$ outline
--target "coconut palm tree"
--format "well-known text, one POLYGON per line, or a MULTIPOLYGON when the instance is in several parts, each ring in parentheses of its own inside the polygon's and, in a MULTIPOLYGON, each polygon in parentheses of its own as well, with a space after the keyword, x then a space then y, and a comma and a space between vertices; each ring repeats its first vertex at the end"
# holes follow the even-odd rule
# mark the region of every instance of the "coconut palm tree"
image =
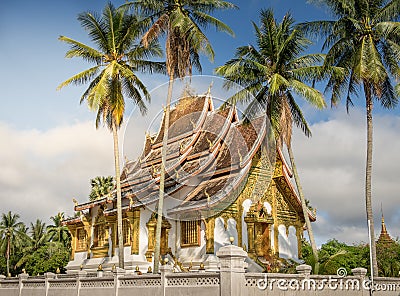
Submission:
POLYGON ((32 250, 34 251, 45 244, 48 240, 48 236, 46 230, 46 224, 39 219, 38 218, 35 222, 30 224, 30 239, 31 237, 32 250))
POLYGON ((394 79, 400 79, 399 59, 400 55, 400 23, 396 21, 400 14, 400 0, 389 1, 381 0, 321 0, 317 2, 326 5, 334 16, 336 20, 308 22, 300 25, 311 34, 315 34, 326 38, 323 45, 323 50, 327 50, 327 56, 325 62, 325 66, 336 66, 344 68, 346 75, 339 79, 335 77, 329 80, 327 89, 332 91, 331 104, 336 105, 342 97, 346 97, 347 112, 349 106, 353 106, 353 99, 359 95, 359 87, 363 90, 365 100, 367 128, 367 143, 365 189, 365 198, 367 221, 369 221, 369 229, 371 237, 371 248, 373 271, 374 276, 378 276, 378 265, 377 265, 371 190, 373 135, 373 123, 372 110, 375 101, 380 103, 384 108, 393 108, 397 105, 400 86, 394 86, 394 79))
POLYGON ((154 265, 153 272, 158 274, 160 251, 161 229, 165 181, 165 173, 167 142, 169 131, 169 124, 170 106, 174 79, 192 75, 192 66, 201 71, 201 67, 199 59, 199 53, 204 53, 210 60, 214 60, 214 51, 202 28, 206 28, 211 25, 220 31, 226 32, 233 35, 233 31, 226 24, 209 14, 213 12, 222 9, 236 8, 236 6, 226 1, 216 0, 168 0, 164 1, 144 0, 137 0, 126 4, 131 6, 141 13, 145 18, 143 22, 148 24, 149 28, 142 39, 144 45, 148 46, 151 41, 157 39, 163 35, 166 35, 166 58, 167 72, 169 76, 169 81, 166 105, 164 116, 164 128, 162 152, 162 161, 160 171, 160 178, 159 199, 157 209, 156 242, 154 256, 154 265))
POLYGON ((3 213, 0 223, 0 233, 1 243, 0 248, 2 252, 6 256, 7 268, 7 276, 10 275, 10 255, 17 247, 21 247, 27 234, 22 231, 26 229, 24 223, 20 221, 18 221, 20 217, 18 214, 14 214, 10 211, 6 214, 3 213))
POLYGON ((53 221, 53 224, 47 226, 48 240, 54 242, 59 242, 63 244, 66 247, 70 248, 70 245, 71 237, 67 227, 66 226, 62 224, 62 222, 65 218, 65 216, 64 212, 60 212, 56 215, 49 218, 53 221))
POLYGON ((23 255, 17 263, 15 267, 19 267, 24 264, 32 257, 33 253, 43 246, 48 242, 48 234, 46 230, 46 224, 39 219, 37 219, 34 223, 30 223, 30 228, 29 232, 30 236, 28 236, 23 245, 22 251, 23 255))
POLYGON ((90 180, 91 186, 91 191, 89 195, 89 200, 92 201, 96 200, 105 196, 113 190, 115 186, 114 182, 114 178, 111 176, 106 177, 102 176, 98 176, 93 179, 90 180))
POLYGON ((137 16, 128 13, 126 8, 122 7, 116 8, 109 2, 104 9, 102 15, 89 12, 79 14, 78 18, 83 28, 87 30, 90 38, 98 49, 61 35, 60 40, 67 43, 71 48, 66 54, 66 58, 79 57, 96 65, 73 76, 59 85, 58 89, 70 84, 90 84, 79 101, 87 101, 89 108, 97 112, 96 127, 102 122, 112 131, 114 144, 115 179, 116 183, 117 209, 117 231, 119 240, 119 267, 124 268, 124 257, 122 227, 122 219, 120 169, 120 164, 118 140, 118 131, 122 123, 125 109, 125 98, 130 98, 139 108, 143 115, 146 111, 145 100, 150 101, 150 96, 145 86, 136 74, 137 71, 148 72, 165 72, 165 63, 150 61, 146 58, 163 55, 161 49, 157 43, 153 42, 146 48, 136 42, 142 32, 137 16))
POLYGON ((280 23, 276 21, 272 9, 260 11, 261 27, 253 23, 257 46, 248 45, 237 48, 235 57, 216 69, 216 73, 223 76, 227 79, 225 85, 228 89, 237 83, 244 88, 227 100, 234 104, 239 101, 247 103, 248 107, 246 111, 250 116, 261 111, 266 113, 270 121, 277 140, 277 145, 281 147, 286 144, 289 154, 293 172, 301 201, 304 216, 314 256, 318 259, 318 254, 311 225, 308 214, 308 208, 302 190, 296 167, 291 144, 292 128, 293 124, 301 128, 306 136, 310 136, 311 132, 300 108, 295 99, 295 95, 300 96, 313 106, 319 109, 326 107, 322 93, 305 83, 324 78, 324 72, 321 66, 324 58, 323 54, 315 54, 301 55, 312 42, 304 36, 302 31, 295 29, 294 20, 289 13, 285 15, 280 23))

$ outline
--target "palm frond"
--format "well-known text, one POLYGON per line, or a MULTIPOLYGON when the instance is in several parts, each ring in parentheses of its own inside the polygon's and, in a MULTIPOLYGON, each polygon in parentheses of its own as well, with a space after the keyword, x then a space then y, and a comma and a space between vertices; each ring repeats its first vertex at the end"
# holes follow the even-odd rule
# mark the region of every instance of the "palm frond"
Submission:
POLYGON ((311 105, 319 109, 322 109, 326 107, 326 103, 322 94, 322 93, 315 89, 297 80, 290 80, 290 88, 296 93, 302 97, 311 105))
POLYGON ((96 66, 89 69, 83 71, 73 76, 60 84, 57 88, 57 90, 59 90, 64 87, 71 84, 72 83, 78 85, 86 84, 86 83, 92 79, 98 74, 99 70, 99 66, 96 66))
POLYGON ((68 43, 71 47, 71 49, 66 53, 65 57, 68 58, 79 57, 89 62, 93 62, 99 65, 102 62, 103 54, 95 49, 89 46, 65 36, 60 36, 58 39, 61 41, 68 43))

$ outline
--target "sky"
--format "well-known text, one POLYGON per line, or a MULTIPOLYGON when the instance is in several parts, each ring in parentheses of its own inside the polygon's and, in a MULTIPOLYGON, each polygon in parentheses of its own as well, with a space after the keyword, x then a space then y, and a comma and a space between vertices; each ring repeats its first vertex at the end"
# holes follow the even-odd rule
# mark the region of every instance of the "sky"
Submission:
MULTIPOLYGON (((90 44, 87 35, 76 19, 78 14, 87 10, 101 12, 106 0, 76 0, 38 1, 23 0, 19 1, 3 0, 0 12, 0 62, 2 66, 0 73, 0 152, 0 187, 1 213, 11 211, 20 215, 22 221, 28 224, 38 218, 50 224, 49 217, 61 212, 73 215, 73 197, 80 202, 87 202, 90 189, 89 180, 96 176, 114 175, 112 136, 106 128, 95 129, 95 114, 78 101, 85 87, 69 86, 57 92, 56 88, 62 81, 91 66, 80 60, 63 58, 69 47, 56 39, 60 34, 90 44)), ((293 148, 305 196, 317 210, 317 221, 312 224, 318 246, 332 237, 350 244, 368 241, 364 199, 366 129, 363 99, 359 98, 348 115, 343 105, 318 112, 307 105, 301 104, 312 131, 312 138, 306 138, 296 129, 293 140, 293 148)), ((377 105, 374 110, 374 158, 372 191, 376 235, 380 230, 381 206, 384 212, 387 229, 394 238, 400 236, 400 209, 398 199, 400 173, 398 169, 400 145, 398 134, 400 127, 399 108, 385 112, 377 105)), ((236 47, 254 43, 253 21, 257 24, 260 9, 272 7, 278 20, 289 10, 298 22, 330 18, 324 8, 311 5, 304 0, 256 0, 242 1, 236 0, 239 10, 220 12, 215 15, 229 25, 235 32, 235 38, 211 29, 206 31, 216 53, 214 63, 202 57, 203 75, 212 75, 215 67, 222 65, 233 56, 236 47)), ((134 106, 128 102, 126 116, 129 129, 124 125, 121 130, 121 142, 130 143, 132 150, 121 153, 133 158, 141 149, 151 116, 145 119, 135 112, 134 106)), ((153 76, 138 74, 150 90, 167 83, 167 77, 159 75, 153 76)), ((317 43, 311 50, 319 51, 321 46, 317 43)), ((159 109, 159 105, 153 101, 152 108, 159 109)), ((124 1, 112 1, 117 6, 124 1)))

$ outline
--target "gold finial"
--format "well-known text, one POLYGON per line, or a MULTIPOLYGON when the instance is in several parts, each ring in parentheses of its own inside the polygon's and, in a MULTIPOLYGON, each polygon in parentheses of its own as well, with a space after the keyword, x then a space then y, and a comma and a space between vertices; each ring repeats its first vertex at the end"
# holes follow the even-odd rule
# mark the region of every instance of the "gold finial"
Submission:
POLYGON ((151 266, 149 266, 147 272, 148 273, 152 273, 152 269, 151 266))
POLYGON ((192 125, 193 130, 196 126, 196 123, 191 119, 190 118, 190 122, 192 125))
POLYGON ((56 272, 56 274, 60 274, 60 269, 61 268, 57 267, 56 272))
POLYGON ((205 188, 204 190, 204 194, 207 198, 207 203, 209 203, 211 198, 209 194, 207 192, 205 188))
POLYGON ((138 264, 135 268, 135 272, 139 272, 140 270, 138 264))
POLYGON ((156 178, 158 173, 158 172, 155 166, 153 164, 152 167, 152 173, 151 173, 153 178, 156 178))
POLYGON ((83 270, 83 264, 80 265, 80 270, 83 270))
POLYGON ((199 270, 205 270, 205 267, 203 262, 201 262, 200 265, 199 270))
POLYGON ((22 271, 25 275, 26 273, 26 271, 24 267, 22 270, 22 271))
POLYGON ((106 199, 107 201, 111 201, 112 199, 111 193, 110 191, 107 195, 106 199))
POLYGON ((182 141, 180 144, 180 153, 181 155, 184 151, 186 147, 185 142, 186 141, 182 141))
POLYGON ((113 264, 112 268, 112 272, 115 272, 116 270, 116 264, 113 264))
POLYGON ((103 271, 102 264, 99 264, 98 267, 97 271, 103 271))
POLYGON ((211 82, 208 89, 207 94, 207 96, 211 96, 211 89, 213 86, 213 81, 211 81, 211 82))
POLYGON ((130 210, 134 204, 134 202, 132 196, 128 196, 129 200, 130 200, 129 205, 130 210))
POLYGON ((231 244, 232 245, 235 239, 232 235, 231 237, 230 235, 229 240, 231 244))
POLYGON ((74 198, 72 198, 73 204, 74 202, 75 207, 78 206, 78 201, 74 198))
POLYGON ((210 140, 208 139, 210 138, 206 138, 206 139, 209 144, 209 149, 211 149, 213 145, 212 141, 210 140))

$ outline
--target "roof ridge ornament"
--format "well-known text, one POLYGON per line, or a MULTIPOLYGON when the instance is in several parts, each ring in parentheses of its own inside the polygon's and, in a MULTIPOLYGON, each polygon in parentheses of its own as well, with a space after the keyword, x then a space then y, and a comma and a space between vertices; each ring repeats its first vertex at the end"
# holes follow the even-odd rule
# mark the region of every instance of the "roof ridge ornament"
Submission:
POLYGON ((212 80, 208 88, 207 92, 206 97, 210 97, 211 99, 211 89, 213 85, 213 82, 215 81, 212 80))

